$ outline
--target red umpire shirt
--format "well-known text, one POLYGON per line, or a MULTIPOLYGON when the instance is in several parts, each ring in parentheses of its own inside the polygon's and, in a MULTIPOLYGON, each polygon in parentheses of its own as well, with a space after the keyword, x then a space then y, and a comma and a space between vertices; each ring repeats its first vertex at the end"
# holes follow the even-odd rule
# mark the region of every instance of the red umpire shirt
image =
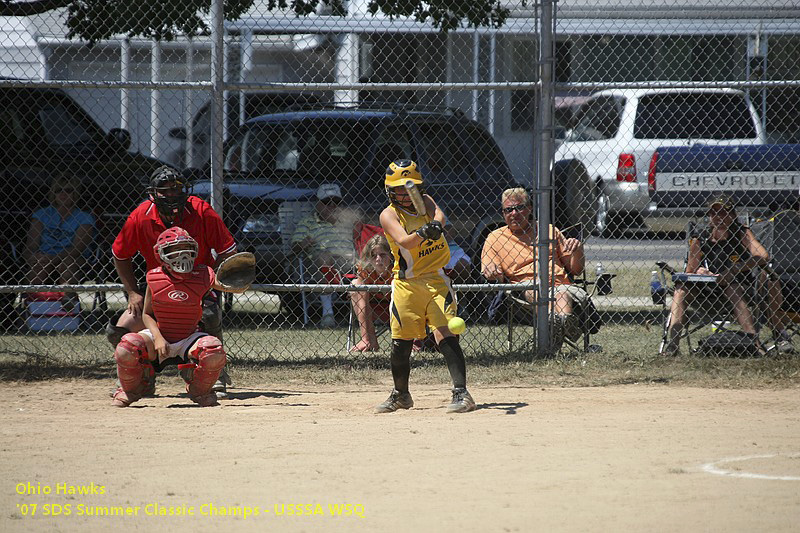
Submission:
MULTIPOLYGON (((198 243, 198 254, 195 264, 214 265, 215 261, 210 252, 213 248, 218 255, 236 250, 236 243, 221 218, 207 202, 195 196, 189 196, 182 213, 174 223, 185 229, 198 243)), ((119 260, 130 260, 139 252, 146 260, 147 270, 158 268, 161 263, 156 257, 153 247, 159 235, 167 228, 162 221, 153 202, 147 199, 137 207, 129 216, 112 246, 113 256, 119 260)))

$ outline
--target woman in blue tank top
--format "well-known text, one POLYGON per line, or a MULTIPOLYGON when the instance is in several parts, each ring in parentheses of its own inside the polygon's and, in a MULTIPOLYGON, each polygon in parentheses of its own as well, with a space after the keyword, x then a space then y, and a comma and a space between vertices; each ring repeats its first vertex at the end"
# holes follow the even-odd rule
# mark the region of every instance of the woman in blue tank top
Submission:
MULTIPOLYGON (((92 215, 79 209, 76 204, 80 196, 80 181, 73 177, 57 176, 52 180, 48 197, 51 205, 33 212, 23 256, 29 267, 28 284, 39 285, 51 283, 64 284, 80 284, 80 275, 87 258, 91 253, 90 247, 94 237, 95 220, 92 215)), ((73 293, 67 299, 77 299, 77 295, 73 293)))

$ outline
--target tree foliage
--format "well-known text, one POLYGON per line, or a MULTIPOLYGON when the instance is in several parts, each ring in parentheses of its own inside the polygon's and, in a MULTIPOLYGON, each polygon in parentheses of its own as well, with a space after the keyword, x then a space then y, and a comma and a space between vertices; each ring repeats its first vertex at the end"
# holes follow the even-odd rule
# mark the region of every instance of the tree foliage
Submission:
MULTIPOLYGON (((509 10, 503 6, 501 0, 429 0, 425 2, 418 0, 370 0, 368 7, 368 12, 374 15, 380 11, 391 18, 400 17, 413 17, 416 21, 423 22, 429 21, 443 32, 459 28, 464 23, 469 27, 480 27, 499 28, 504 24, 509 15, 509 10)), ((527 0, 520 0, 521 7, 527 5, 527 0)))
MULTIPOLYGON (((67 21, 68 37, 76 38, 93 43, 117 35, 126 35, 130 37, 143 37, 169 41, 180 35, 194 36, 208 32, 206 21, 211 8, 211 0, 74 0, 69 4, 67 21)), ((223 6, 225 18, 229 20, 237 20, 253 5, 253 0, 224 0, 223 6)))
POLYGON ((39 14, 56 9, 64 7, 70 4, 72 0, 44 0, 22 1, 0 0, 0 16, 21 17, 39 14))
MULTIPOLYGON (((195 36, 209 32, 206 22, 211 6, 210 0, 0 0, 0 16, 25 16, 38 14, 59 8, 67 7, 68 37, 93 43, 118 35, 152 38, 159 40, 172 40, 178 35, 195 36)), ((429 22, 444 33, 462 26, 500 28, 509 16, 509 11, 499 0, 368 0, 367 11, 373 15, 382 13, 391 19, 409 17, 420 22, 429 22)), ((286 9, 293 11, 300 17, 314 13, 319 5, 327 6, 333 15, 344 15, 346 11, 346 0, 267 0, 267 10, 286 9)), ((253 6, 254 0, 224 0, 224 16, 227 21, 237 20, 253 6)), ((527 0, 520 0, 521 5, 527 5, 527 0)))

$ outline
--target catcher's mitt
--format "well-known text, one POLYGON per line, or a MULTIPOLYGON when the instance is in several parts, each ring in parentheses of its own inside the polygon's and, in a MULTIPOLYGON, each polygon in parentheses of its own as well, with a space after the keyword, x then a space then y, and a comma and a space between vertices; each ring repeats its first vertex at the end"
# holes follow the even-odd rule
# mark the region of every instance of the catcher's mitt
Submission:
POLYGON ((233 292, 242 292, 248 289, 254 280, 255 276, 255 258, 253 254, 249 252, 242 252, 233 255, 222 262, 217 269, 216 274, 218 284, 226 290, 233 292))

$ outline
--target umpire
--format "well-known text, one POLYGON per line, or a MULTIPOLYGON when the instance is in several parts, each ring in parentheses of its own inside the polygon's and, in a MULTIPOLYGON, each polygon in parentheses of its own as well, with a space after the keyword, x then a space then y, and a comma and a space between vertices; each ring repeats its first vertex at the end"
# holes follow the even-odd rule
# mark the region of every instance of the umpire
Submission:
MULTIPOLYGON (((221 218, 208 203, 198 197, 189 195, 189 179, 169 166, 161 166, 152 173, 147 191, 148 199, 143 202, 130 214, 112 246, 115 267, 128 296, 128 306, 116 322, 110 321, 106 331, 108 341, 115 347, 126 333, 139 331, 145 328, 142 318, 144 298, 144 285, 138 285, 133 266, 133 258, 138 252, 145 259, 147 271, 159 267, 160 263, 153 248, 159 235, 168 228, 174 226, 182 226, 197 242, 199 248, 196 263, 214 267, 236 252, 236 243, 221 218)), ((222 340, 220 304, 214 292, 209 292, 203 300, 203 314, 199 329, 222 340)), ((227 398, 226 385, 232 383, 224 368, 219 378, 213 388, 218 398, 227 398)), ((154 381, 147 392, 148 396, 155 393, 154 381)))

